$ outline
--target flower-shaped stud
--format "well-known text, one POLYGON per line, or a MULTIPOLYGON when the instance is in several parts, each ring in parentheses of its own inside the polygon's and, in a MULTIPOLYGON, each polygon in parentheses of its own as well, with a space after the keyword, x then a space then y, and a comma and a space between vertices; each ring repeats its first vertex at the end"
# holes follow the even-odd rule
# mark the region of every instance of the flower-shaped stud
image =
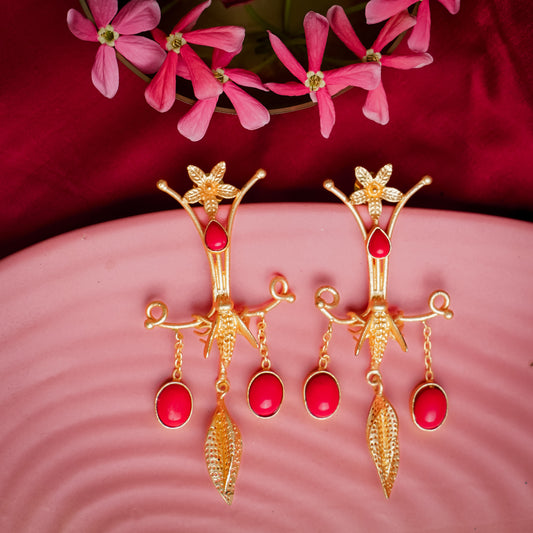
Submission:
POLYGON ((352 205, 368 204, 368 212, 373 221, 377 226, 382 210, 382 199, 394 203, 399 202, 403 196, 401 192, 395 188, 385 186, 389 180, 392 173, 392 164, 387 164, 380 169, 374 177, 364 168, 359 166, 355 168, 356 188, 359 183, 362 187, 357 189, 350 195, 349 200, 352 205))
POLYGON ((239 189, 229 184, 223 183, 222 180, 226 170, 226 166, 223 161, 214 166, 210 173, 206 175, 201 169, 193 165, 189 165, 187 169, 189 176, 196 186, 185 193, 184 198, 189 204, 199 203, 204 206, 205 211, 210 218, 215 218, 218 209, 218 205, 222 199, 229 199, 233 198, 239 193, 239 189))

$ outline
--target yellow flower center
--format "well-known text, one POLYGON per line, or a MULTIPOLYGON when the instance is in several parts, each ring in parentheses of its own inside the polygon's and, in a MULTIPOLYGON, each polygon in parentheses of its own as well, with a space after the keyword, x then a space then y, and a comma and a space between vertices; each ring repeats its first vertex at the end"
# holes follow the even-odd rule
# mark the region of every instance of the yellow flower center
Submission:
POLYGON ((176 32, 178 33, 168 35, 167 39, 166 48, 169 51, 173 51, 178 54, 179 54, 182 46, 186 44, 186 40, 183 37, 182 33, 176 32))
POLYGON ((213 71, 214 76, 220 83, 224 83, 228 81, 229 77, 227 76, 222 68, 217 68, 217 69, 213 71))
POLYGON ((368 185, 366 189, 367 195, 371 198, 381 198, 382 193, 383 191, 383 187, 378 184, 379 183, 373 182, 368 185))
POLYGON ((115 31, 111 25, 106 25, 108 26, 100 28, 97 33, 98 41, 102 44, 106 44, 114 48, 114 41, 119 38, 119 33, 115 31))
POLYGON ((324 80, 324 76, 323 72, 319 71, 316 72, 310 71, 307 74, 307 79, 304 84, 305 86, 309 88, 311 92, 316 92, 321 88, 325 87, 326 84, 324 80))
POLYGON ((374 52, 374 50, 369 48, 366 52, 366 56, 363 58, 363 62, 374 62, 379 63, 381 59, 382 55, 378 52, 374 52))

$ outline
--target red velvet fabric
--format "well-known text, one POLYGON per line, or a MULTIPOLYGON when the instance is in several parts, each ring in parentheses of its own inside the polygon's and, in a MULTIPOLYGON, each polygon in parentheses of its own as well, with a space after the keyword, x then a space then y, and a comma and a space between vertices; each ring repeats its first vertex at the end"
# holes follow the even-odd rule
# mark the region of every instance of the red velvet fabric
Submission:
POLYGON ((464 1, 458 14, 452 17, 438 2, 432 2, 432 37, 429 51, 435 63, 422 69, 408 71, 382 70, 392 118, 386 127, 372 123, 361 114, 365 93, 355 88, 335 98, 337 121, 329 140, 320 136, 317 108, 273 116, 269 125, 256 131, 243 130, 235 116, 216 113, 204 139, 194 144, 177 133, 176 123, 189 107, 179 101, 166 115, 153 110, 144 102, 145 83, 120 64, 120 88, 114 100, 105 99, 91 84, 90 72, 97 46, 77 40, 66 27, 67 9, 80 7, 75 0, 62 0, 51 3, 22 0, 4 4, 1 73, 0 202, 0 254, 6 255, 38 241, 81 226, 158 209, 175 208, 174 203, 155 189, 156 179, 165 178, 179 192, 190 188, 185 166, 192 163, 207 171, 221 159, 227 162, 226 181, 240 186, 261 166, 269 175, 247 196, 247 201, 266 202, 307 201, 325 202, 336 200, 320 186, 329 177, 348 193, 353 185, 356 164, 374 171, 390 161, 395 169, 390 184, 404 190, 425 174, 432 175, 435 183, 418 194, 417 203, 430 208, 466 210, 529 219, 533 211, 533 185, 530 156, 533 146, 532 21, 530 3, 523 0, 464 1))

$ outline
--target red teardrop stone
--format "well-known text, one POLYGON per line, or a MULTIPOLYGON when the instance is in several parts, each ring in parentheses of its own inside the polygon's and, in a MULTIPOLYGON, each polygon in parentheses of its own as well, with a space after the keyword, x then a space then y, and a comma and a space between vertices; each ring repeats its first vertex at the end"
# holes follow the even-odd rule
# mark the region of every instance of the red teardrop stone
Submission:
POLYGON ((270 371, 261 371, 251 379, 248 389, 248 403, 253 412, 258 416, 263 418, 267 418, 276 414, 280 407, 283 399, 284 392, 281 380, 276 374, 270 371))
POLYGON ((183 426, 189 419, 192 413, 192 396, 188 388, 181 382, 174 381, 163 385, 156 395, 155 406, 157 416, 160 422, 166 427, 171 428, 175 428, 183 426))
POLYGON ((412 407, 412 417, 417 426, 425 430, 433 430, 438 428, 444 421, 447 415, 447 399, 443 389, 438 385, 431 383, 423 383, 413 392, 412 407))
POLYGON ((368 251, 372 257, 378 259, 382 258, 387 257, 390 252, 391 246, 390 240, 385 232, 380 228, 376 227, 372 232, 368 240, 367 247, 368 251))
POLYGON ((326 371, 317 371, 308 378, 304 386, 304 398, 306 407, 309 413, 313 416, 320 419, 328 418, 334 414, 338 407, 340 402, 340 391, 338 383, 332 374, 326 371))
POLYGON ((219 222, 215 220, 211 220, 207 226, 205 232, 204 236, 204 240, 206 245, 209 250, 215 252, 219 252, 223 251, 226 247, 228 243, 228 236, 225 230, 219 222))

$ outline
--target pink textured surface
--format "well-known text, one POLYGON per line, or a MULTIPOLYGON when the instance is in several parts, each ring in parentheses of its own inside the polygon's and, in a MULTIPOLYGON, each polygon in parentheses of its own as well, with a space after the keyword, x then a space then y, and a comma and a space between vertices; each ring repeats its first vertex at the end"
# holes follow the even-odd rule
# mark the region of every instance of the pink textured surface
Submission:
POLYGON ((403 353, 391 341, 382 366, 385 391, 399 415, 401 460, 398 478, 389 501, 385 500, 366 446, 365 423, 373 393, 364 378, 369 361, 366 345, 358 359, 353 357, 354 341, 344 328, 335 326, 329 370, 335 374, 343 390, 340 408, 330 420, 318 421, 307 414, 302 401, 302 383, 316 365, 326 320, 313 306, 315 288, 328 282, 341 292, 341 308, 360 310, 366 305, 367 285, 364 246, 350 215, 342 205, 279 204, 240 207, 233 236, 232 279, 234 301, 252 306, 268 299, 268 284, 273 273, 284 273, 298 298, 294 304, 282 304, 268 315, 268 342, 274 367, 284 381, 285 399, 278 415, 262 421, 250 412, 245 399, 248 381, 260 367, 260 355, 239 338, 230 370, 232 386, 226 405, 243 433, 244 452, 233 506, 228 507, 213 488, 204 464, 203 443, 215 400, 216 357, 204 360, 201 345, 193 332, 185 332, 184 379, 195 397, 192 419, 180 430, 166 430, 155 420, 154 395, 173 370, 173 337, 169 331, 143 329, 145 305, 156 298, 167 302, 171 319, 183 320, 209 309, 211 292, 207 261, 194 228, 184 212, 179 210, 121 220, 68 233, 11 256, 0 263, 0 418, 0 530, 26 532, 325 531, 444 531, 523 532, 533 529, 532 485, 533 413, 531 408, 533 291, 531 277, 533 226, 526 223, 477 215, 405 209, 396 226, 390 265, 389 301, 410 313, 424 312, 430 292, 438 288, 450 291, 455 318, 431 320, 435 379, 447 390, 449 415, 442 428, 430 434, 414 428, 409 411, 409 394, 424 376, 421 324, 407 324, 404 331, 410 351, 403 353))

